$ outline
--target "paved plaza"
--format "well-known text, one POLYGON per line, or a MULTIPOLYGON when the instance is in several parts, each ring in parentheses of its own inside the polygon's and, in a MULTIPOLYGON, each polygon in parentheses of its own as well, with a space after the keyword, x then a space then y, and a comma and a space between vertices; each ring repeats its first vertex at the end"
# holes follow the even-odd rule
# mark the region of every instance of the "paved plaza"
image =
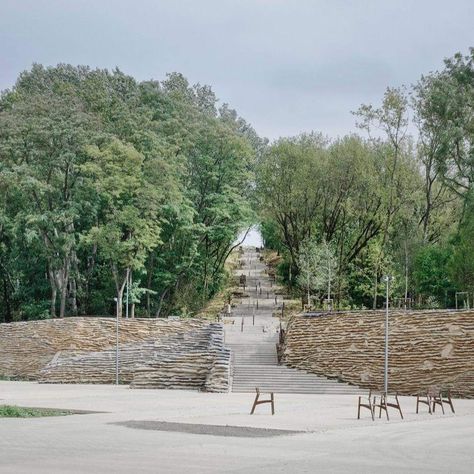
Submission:
POLYGON ((0 403, 27 406, 89 410, 97 413, 33 419, 0 419, 0 473, 112 472, 117 473, 154 472, 158 473, 333 472, 472 472, 474 464, 474 400, 455 400, 456 414, 415 414, 415 398, 400 397, 406 420, 400 420, 394 410, 389 423, 383 419, 372 422, 368 411, 364 411, 362 420, 356 420, 357 400, 356 395, 324 395, 276 394, 276 414, 271 417, 268 405, 259 406, 255 415, 248 415, 253 399, 252 394, 212 394, 187 391, 141 390, 102 385, 43 385, 31 382, 13 382, 1 381, 0 386, 0 403))

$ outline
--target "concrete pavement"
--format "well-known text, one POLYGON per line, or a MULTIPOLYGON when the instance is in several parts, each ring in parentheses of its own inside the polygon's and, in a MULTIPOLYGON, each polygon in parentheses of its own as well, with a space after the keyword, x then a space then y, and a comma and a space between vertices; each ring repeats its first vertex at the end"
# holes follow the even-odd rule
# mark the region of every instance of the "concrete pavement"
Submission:
POLYGON ((1 381, 0 386, 0 403, 28 406, 65 408, 98 411, 102 413, 61 417, 26 419, 0 419, 0 473, 111 472, 207 473, 282 472, 471 472, 474 464, 474 400, 455 400, 456 414, 415 415, 415 398, 401 397, 405 418, 402 422, 393 411, 390 422, 378 419, 372 423, 368 410, 361 421, 356 419, 356 395, 276 395, 276 416, 270 416, 268 405, 258 406, 256 415, 248 415, 253 399, 251 394, 211 394, 186 391, 142 390, 100 385, 42 385, 34 383, 1 381), (234 426, 301 431, 305 433, 273 437, 245 437, 221 436, 131 428, 113 423, 133 420, 234 426))

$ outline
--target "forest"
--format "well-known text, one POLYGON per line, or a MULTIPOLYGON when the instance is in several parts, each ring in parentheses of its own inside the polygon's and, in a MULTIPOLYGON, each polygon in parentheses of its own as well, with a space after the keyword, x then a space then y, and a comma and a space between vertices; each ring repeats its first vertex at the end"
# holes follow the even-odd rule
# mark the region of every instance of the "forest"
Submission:
POLYGON ((240 230, 255 219, 249 199, 254 183, 253 175, 257 155, 265 144, 250 126, 225 104, 217 108, 217 99, 209 86, 191 85, 180 73, 169 74, 164 81, 139 82, 121 72, 60 65, 53 67, 34 65, 31 70, 21 74, 13 88, 3 92, 0 101, 0 226, 1 318, 6 321, 82 315, 98 315, 122 313, 125 287, 129 288, 130 315, 157 317, 169 314, 187 315, 200 308, 222 285, 225 261, 240 230))
POLYGON ((379 104, 365 104, 353 112, 357 133, 332 139, 314 131, 270 142, 226 104, 219 105, 211 86, 190 83, 179 73, 169 74, 164 81, 138 81, 117 69, 112 71, 62 64, 52 68, 37 64, 20 75, 15 85, 0 96, 0 319, 5 322, 75 315, 123 315, 125 288, 129 288, 130 316, 151 317, 195 314, 226 283, 224 264, 241 230, 258 223, 267 248, 280 253, 279 274, 292 293, 307 297, 315 307, 330 299, 337 308, 378 308, 384 304, 385 275, 392 275, 392 301, 424 308, 453 307, 457 295, 462 306, 474 295, 474 49, 466 56, 457 54, 445 61, 444 69, 426 74, 413 86, 387 89, 379 104))
POLYGON ((290 286, 310 298, 312 305, 319 306, 325 301, 340 308, 380 308, 385 303, 385 276, 391 276, 391 305, 426 308, 453 307, 457 297, 460 308, 472 303, 474 283, 474 50, 467 56, 457 54, 446 60, 443 70, 427 74, 411 87, 388 88, 378 104, 363 104, 353 114, 359 133, 331 140, 317 132, 281 139, 270 145, 258 165, 257 191, 262 207, 262 232, 266 245, 279 251, 283 257, 279 272, 290 286))

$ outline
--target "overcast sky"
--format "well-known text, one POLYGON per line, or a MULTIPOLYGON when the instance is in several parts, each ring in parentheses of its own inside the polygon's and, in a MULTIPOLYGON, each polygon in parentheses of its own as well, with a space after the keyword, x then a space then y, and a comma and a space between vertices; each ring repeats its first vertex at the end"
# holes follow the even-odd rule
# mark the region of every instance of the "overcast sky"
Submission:
POLYGON ((474 0, 351 0, 194 0, 0 0, 0 90, 11 87, 21 71, 29 68, 34 61, 50 66, 61 62, 110 68, 117 67, 140 80, 164 78, 167 72, 180 71, 191 81, 210 84, 222 102, 228 102, 264 136, 275 138, 310 130, 317 130, 334 137, 354 130, 354 117, 349 113, 363 103, 378 103, 386 87, 413 83, 424 73, 441 68, 443 59, 459 51, 467 54, 469 46, 474 46, 474 0))

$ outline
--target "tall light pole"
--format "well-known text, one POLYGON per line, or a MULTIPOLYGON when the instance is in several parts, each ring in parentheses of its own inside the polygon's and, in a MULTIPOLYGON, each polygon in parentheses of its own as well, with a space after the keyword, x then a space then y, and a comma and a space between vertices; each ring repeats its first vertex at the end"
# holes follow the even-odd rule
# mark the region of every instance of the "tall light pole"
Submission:
POLYGON ((119 383, 119 305, 118 298, 113 298, 116 303, 116 384, 118 387, 119 383))
POLYGON ((331 262, 329 257, 328 259, 328 300, 332 299, 331 298, 331 262))
POLYGON ((387 275, 383 278, 386 283, 386 300, 385 323, 385 349, 384 372, 384 391, 386 395, 388 391, 388 358, 389 352, 388 348, 389 340, 389 284, 393 278, 391 275, 387 275))
POLYGON ((126 286, 126 319, 128 319, 129 315, 129 288, 130 274, 127 275, 126 286))
POLYGON ((307 281, 307 299, 308 311, 310 308, 310 275, 309 270, 308 268, 307 281))

